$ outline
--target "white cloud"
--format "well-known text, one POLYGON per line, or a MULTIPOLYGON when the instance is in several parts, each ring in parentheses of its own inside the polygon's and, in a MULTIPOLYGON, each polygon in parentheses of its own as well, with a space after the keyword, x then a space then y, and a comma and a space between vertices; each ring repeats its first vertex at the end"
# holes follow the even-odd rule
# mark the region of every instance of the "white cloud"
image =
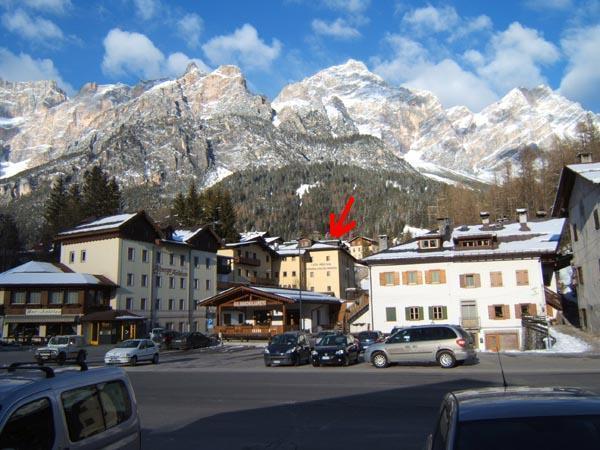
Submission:
POLYGON ((159 10, 161 5, 159 0, 134 0, 134 5, 136 10, 136 14, 143 20, 148 20, 153 18, 157 14, 159 10))
POLYGON ((63 14, 72 7, 71 0, 22 0, 24 4, 33 9, 52 13, 57 14, 63 14))
POLYGON ((486 64, 478 68, 478 74, 483 77, 499 92, 503 93, 515 87, 532 87, 547 82, 541 71, 542 66, 552 64, 560 59, 560 53, 557 47, 543 38, 536 30, 524 27, 517 22, 513 22, 505 31, 493 35, 491 42, 491 50, 486 64))
POLYGON ((8 12, 2 15, 2 23, 6 29, 28 40, 41 42, 47 45, 51 46, 64 39, 64 35, 59 27, 51 21, 40 17, 32 17, 26 12, 21 9, 12 12, 8 12))
POLYGON ((342 11, 352 14, 361 14, 368 8, 370 4, 370 0, 325 0, 325 5, 330 8, 335 10, 342 11))
POLYGON ((491 19, 485 15, 480 15, 480 16, 470 19, 463 21, 463 24, 456 28, 451 34, 449 40, 452 41, 474 33, 491 30, 493 26, 491 19))
POLYGON ((214 64, 236 64, 242 66, 247 69, 259 69, 264 70, 268 69, 273 61, 279 56, 282 46, 279 40, 274 38, 270 46, 260 39, 256 30, 251 24, 244 24, 241 28, 236 29, 234 33, 215 37, 202 46, 203 51, 209 60, 214 64))
POLYGON ((471 65, 476 67, 481 66, 485 63, 485 58, 479 51, 471 49, 465 52, 462 56, 464 60, 471 64, 471 65))
POLYGON ((312 25, 313 31, 318 34, 333 37, 337 39, 352 39, 360 37, 361 35, 357 29, 350 26, 342 19, 338 17, 334 22, 328 23, 318 19, 313 20, 312 25))
POLYGON ((568 59, 567 68, 560 85, 561 94, 597 109, 600 104, 600 69, 600 51, 600 25, 587 28, 574 30, 561 40, 561 46, 568 59))
POLYGON ((403 22, 411 26, 415 31, 425 33, 430 31, 437 32, 447 31, 459 23, 460 18, 454 8, 450 6, 439 8, 428 5, 427 7, 419 8, 406 13, 403 18, 403 22))
POLYGON ((573 4, 572 0, 527 0, 524 4, 528 7, 535 10, 551 10, 562 11, 571 8, 573 4))
POLYGON ((102 69, 105 74, 114 78, 121 76, 134 76, 149 79, 154 79, 164 77, 175 77, 181 75, 189 63, 194 62, 202 71, 210 71, 209 67, 199 59, 190 58, 181 52, 172 53, 167 57, 158 49, 148 37, 143 34, 125 31, 115 28, 108 33, 104 40, 105 53, 102 64, 102 69))
POLYGON ((30 55, 22 53, 18 55, 14 54, 8 49, 0 47, 0 78, 11 81, 26 81, 55 80, 60 87, 70 95, 75 92, 72 85, 63 80, 52 60, 48 59, 33 59, 30 55))
POLYGON ((203 30, 203 22, 201 17, 194 13, 190 13, 181 18, 177 23, 178 33, 185 41, 187 43, 188 47, 194 49, 198 47, 200 43, 200 36, 203 30))

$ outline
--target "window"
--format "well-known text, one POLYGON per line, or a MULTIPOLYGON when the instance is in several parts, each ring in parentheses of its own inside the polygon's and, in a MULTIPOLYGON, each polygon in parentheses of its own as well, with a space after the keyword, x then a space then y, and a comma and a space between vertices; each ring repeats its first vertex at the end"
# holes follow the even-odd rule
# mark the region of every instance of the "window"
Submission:
POLYGON ((463 288, 477 288, 481 287, 480 275, 475 273, 472 273, 468 274, 462 274, 459 276, 460 282, 460 287, 463 288))
POLYGON ((127 389, 121 381, 113 381, 63 392, 61 398, 71 442, 77 442, 113 427, 129 419, 132 413, 131 402, 127 389))
POLYGON ((126 282, 127 286, 133 286, 134 284, 134 275, 132 273, 128 273, 127 275, 126 282))
MULTIPOLYGON (((292 277, 295 277, 296 275, 296 271, 292 271, 292 277)), ((329 275, 329 272, 327 272, 327 275, 329 275)))
POLYGON ((208 269, 210 268, 210 262, 211 262, 210 258, 206 257, 208 258, 205 258, 205 268, 208 269))
POLYGON ((193 260, 194 262, 194 266, 196 269, 199 265, 199 257, 197 256, 195 256, 193 260))
POLYGON ((146 274, 142 274, 141 277, 141 285, 142 287, 146 287, 147 286, 147 282, 148 276, 146 274))
POLYGON ((210 281, 211 280, 207 279, 205 284, 206 288, 206 290, 210 290, 210 281))
POLYGON ((199 287, 199 280, 196 278, 194 278, 194 289, 198 289, 199 287))
POLYGON ((249 259, 249 252, 247 251, 245 251, 245 258, 249 259))
POLYGON ((75 253, 74 251, 70 251, 69 254, 69 263, 74 263, 75 261, 75 253))
POLYGON ((406 307, 405 310, 405 319, 408 321, 415 321, 422 320, 424 319, 423 308, 424 307, 418 307, 412 306, 414 307, 406 307))
POLYGON ((600 228, 600 219, 597 208, 593 212, 594 220, 595 230, 599 230, 600 228))
POLYGON ((418 285, 422 284, 422 275, 421 271, 406 271, 402 273, 403 279, 403 284, 408 285, 418 285))
POLYGON ((510 314, 509 305, 489 305, 488 308, 489 318, 493 320, 499 320, 510 319, 510 314))
POLYGON ((497 271, 493 272, 490 272, 490 283, 491 287, 501 287, 503 286, 502 273, 503 272, 497 271))
POLYGON ((27 292, 25 291, 12 291, 11 296, 11 304, 18 304, 16 305, 23 304, 23 306, 26 302, 27 292))
POLYGON ((524 286, 529 285, 528 272, 527 270, 516 270, 516 280, 517 286, 524 286))
POLYGON ((81 262, 85 262, 86 260, 86 250, 81 250, 80 253, 80 260, 81 262))
POLYGON ((50 291, 48 295, 49 295, 49 304, 62 304, 63 300, 63 295, 64 297, 63 291, 50 291))
POLYGON ((399 273, 397 272, 383 272, 379 274, 380 284, 380 286, 385 286, 398 285, 400 284, 399 277, 399 273))
POLYGON ((582 267, 581 266, 577 266, 579 267, 576 267, 576 272, 577 284, 582 285, 584 284, 584 280, 582 267))
POLYGON ((180 265, 180 266, 184 266, 185 264, 185 255, 180 255, 179 259, 180 265))
POLYGON ((126 300, 126 308, 127 310, 131 310, 133 307, 133 299, 131 297, 127 297, 126 300))
POLYGON ((127 251, 127 255, 128 261, 135 261, 135 249, 131 247, 128 247, 127 251))
POLYGON ((431 270, 425 271, 425 280, 426 284, 445 284, 446 282, 446 277, 445 270, 433 269, 435 270, 431 270))
POLYGON ((185 308, 185 304, 184 299, 180 299, 179 302, 179 310, 184 310, 185 308))
POLYGON ((185 289, 186 285, 186 279, 182 277, 180 279, 180 289, 185 289))
POLYGON ((420 244, 420 248, 424 249, 437 248, 438 248, 438 240, 436 239, 424 239, 426 240, 422 240, 418 243, 420 244))
POLYGON ((515 318, 519 319, 523 316, 535 316, 537 313, 537 308, 536 304, 528 303, 524 303, 520 304, 516 304, 514 305, 515 311, 515 318))
POLYGON ((28 300, 27 303, 30 304, 41 304, 41 291, 30 291, 28 296, 28 300))
POLYGON ((309 272, 309 277, 312 278, 314 277, 314 272, 310 271, 312 272, 309 272))
POLYGON ((162 280, 161 276, 156 276, 155 279, 155 286, 160 288, 161 286, 162 288, 162 280))
POLYGON ((396 314, 396 308, 394 307, 386 307, 386 321, 391 322, 396 322, 397 319, 396 314))
POLYGON ((147 306, 147 302, 146 298, 141 298, 140 303, 140 310, 146 310, 147 306))
POLYGON ((266 255, 266 262, 268 263, 270 260, 269 255, 266 255))
POLYGON ((72 290, 67 292, 67 304, 78 304, 79 302, 79 291, 76 291, 72 290))
POLYGON ((326 276, 329 277, 330 275, 330 271, 326 271, 326 276))
POLYGON ((156 253, 156 263, 159 264, 161 263, 161 253, 162 252, 158 251, 156 253))
POLYGON ((327 292, 332 292, 331 286, 327 286, 327 292))
POLYGON ((198 323, 197 321, 193 321, 192 331, 197 332, 198 330, 198 323))
POLYGON ((447 318, 447 307, 445 306, 430 306, 429 309, 429 319, 432 320, 446 320, 447 318))
POLYGON ((173 330, 173 322, 166 322, 165 324, 165 328, 168 330, 173 330))
POLYGON ((174 254, 172 253, 170 254, 169 255, 169 263, 170 265, 174 265, 174 254))
POLYGON ((156 300, 155 298, 155 310, 158 311, 161 309, 161 301, 158 297, 156 300))
POLYGON ((149 259, 148 258, 148 251, 147 249, 143 249, 142 252, 142 261, 145 263, 147 263, 149 259))
POLYGON ((287 271, 283 271, 282 275, 283 277, 287 277, 287 271))
POLYGON ((55 426, 50 401, 46 398, 42 398, 26 404, 18 408, 8 419, 0 436, 0 448, 5 449, 13 448, 16 449, 35 449, 44 450, 53 448, 55 439, 55 426))
POLYGON ((168 310, 173 310, 174 308, 174 301, 173 299, 169 299, 168 302, 168 310))
POLYGON ((326 261, 330 261, 330 256, 326 256, 326 261))
POLYGON ((173 277, 169 277, 169 288, 173 289, 174 287, 175 289, 175 278, 173 277))
POLYGON ((238 276, 241 277, 241 269, 238 268, 237 271, 238 276))

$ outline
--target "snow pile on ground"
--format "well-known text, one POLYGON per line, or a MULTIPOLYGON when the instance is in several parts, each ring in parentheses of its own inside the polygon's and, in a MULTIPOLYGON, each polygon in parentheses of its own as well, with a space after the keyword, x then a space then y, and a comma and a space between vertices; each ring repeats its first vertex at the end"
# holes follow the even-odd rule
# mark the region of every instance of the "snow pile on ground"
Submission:
POLYGON ((317 186, 321 183, 317 182, 313 184, 301 184, 299 188, 296 190, 296 194, 298 195, 301 200, 303 196, 307 192, 312 188, 317 186))
POLYGON ((578 353, 585 352, 591 350, 591 346, 585 342, 578 338, 558 331, 552 328, 550 330, 550 335, 556 339, 556 342, 553 347, 544 351, 554 353, 578 353))

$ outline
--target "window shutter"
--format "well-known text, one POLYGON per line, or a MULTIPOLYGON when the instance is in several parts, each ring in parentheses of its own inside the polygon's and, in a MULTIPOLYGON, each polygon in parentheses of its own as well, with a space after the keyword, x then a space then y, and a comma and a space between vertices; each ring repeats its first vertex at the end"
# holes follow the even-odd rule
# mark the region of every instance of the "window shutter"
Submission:
POLYGON ((408 285, 408 272, 404 271, 403 273, 402 271, 402 282, 404 285, 408 285))
POLYGON ((459 276, 460 280, 460 286, 461 288, 465 288, 466 286, 466 276, 463 274, 462 274, 459 276))
POLYGON ((429 306, 428 309, 428 319, 430 320, 434 320, 433 307, 434 306, 429 306))
POLYGON ((515 318, 519 319, 522 317, 521 308, 521 304, 515 304, 514 306, 515 314, 515 318))
POLYGON ((424 320, 424 308, 422 307, 418 307, 419 316, 419 320, 424 320))
POLYGON ((425 283, 427 284, 431 284, 431 272, 433 271, 427 270, 425 272, 425 283))
POLYGON ((442 318, 443 320, 447 320, 448 316, 447 313, 447 308, 446 306, 442 306, 442 318))
POLYGON ((489 319, 495 320, 496 319, 495 314, 495 310, 494 305, 489 305, 488 307, 488 311, 489 319))
POLYGON ((398 272, 394 272, 393 275, 393 284, 395 285, 399 285, 400 283, 400 276, 398 272))
POLYGON ((475 287, 481 287, 481 283, 480 274, 473 274, 474 276, 474 281, 475 287))
POLYGON ((445 284, 446 282, 446 274, 445 270, 440 270, 440 284, 445 284))
POLYGON ((528 308, 530 315, 534 315, 533 316, 537 315, 537 305, 535 304, 529 304, 528 308))
POLYGON ((410 319, 410 309, 409 307, 405 307, 405 318, 408 322, 410 319))
POLYGON ((386 281, 385 272, 381 272, 379 275, 380 286, 384 286, 386 285, 386 281))
POLYGON ((417 271, 417 284, 419 285, 423 284, 423 278, 422 273, 421 271, 417 271))
POLYGON ((509 319, 510 317, 510 310, 509 305, 502 305, 503 317, 503 319, 509 319))

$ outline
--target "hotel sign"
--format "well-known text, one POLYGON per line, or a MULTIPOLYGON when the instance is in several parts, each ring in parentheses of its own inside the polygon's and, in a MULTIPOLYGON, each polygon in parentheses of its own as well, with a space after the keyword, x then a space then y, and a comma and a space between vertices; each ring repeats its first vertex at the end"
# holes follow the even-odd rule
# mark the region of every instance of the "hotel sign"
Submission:
POLYGON ((60 308, 26 308, 25 313, 26 316, 35 316, 39 315, 50 316, 58 316, 62 315, 62 312, 60 308))
POLYGON ((238 307, 259 306, 266 306, 268 301, 264 300, 241 300, 239 301, 235 301, 233 302, 233 306, 238 307))

